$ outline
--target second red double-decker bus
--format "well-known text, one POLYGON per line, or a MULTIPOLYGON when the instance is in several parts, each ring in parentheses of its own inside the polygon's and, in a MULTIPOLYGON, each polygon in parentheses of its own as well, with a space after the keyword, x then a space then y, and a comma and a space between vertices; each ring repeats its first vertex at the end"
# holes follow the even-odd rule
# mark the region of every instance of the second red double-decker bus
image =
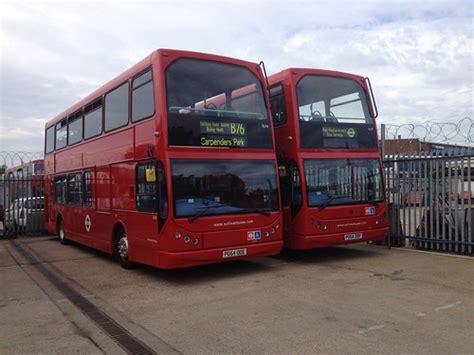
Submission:
POLYGON ((285 245, 290 248, 305 249, 364 241, 383 239, 387 234, 387 208, 385 199, 382 170, 375 119, 376 109, 368 80, 356 75, 325 70, 290 68, 270 77, 270 98, 275 130, 282 196, 285 245))
POLYGON ((258 64, 220 56, 176 50, 160 49, 46 124, 45 156, 46 194, 46 227, 63 241, 70 239, 116 255, 123 267, 130 267, 134 261, 163 268, 176 268, 279 253, 283 245, 275 152, 267 97, 263 85, 263 76, 258 64))
POLYGON ((44 159, 38 159, 6 169, 5 173, 5 177, 8 181, 10 191, 9 192, 9 199, 31 197, 42 197, 44 193, 43 181, 44 167, 44 159))

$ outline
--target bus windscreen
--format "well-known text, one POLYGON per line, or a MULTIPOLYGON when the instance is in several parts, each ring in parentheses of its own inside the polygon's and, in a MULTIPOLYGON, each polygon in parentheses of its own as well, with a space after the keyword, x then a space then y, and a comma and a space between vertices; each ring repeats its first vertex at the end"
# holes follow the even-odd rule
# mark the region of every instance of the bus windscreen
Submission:
POLYGON ((246 68, 241 66, 197 59, 181 58, 172 63, 166 70, 166 80, 169 145, 186 146, 240 148, 272 148, 272 138, 261 84, 258 78, 246 68))
POLYGON ((377 147, 376 134, 373 121, 369 111, 367 98, 363 89, 355 80, 317 75, 305 75, 297 84, 297 92, 301 148, 355 148, 368 149, 377 147))
POLYGON ((380 162, 376 159, 304 159, 304 170, 307 188, 308 205, 311 207, 317 206, 338 205, 360 203, 380 202, 384 199, 380 162))
POLYGON ((187 217, 255 212, 267 213, 278 209, 278 201, 275 166, 273 160, 217 160, 187 159, 173 159, 171 163, 172 183, 173 189, 175 213, 175 217, 187 217))

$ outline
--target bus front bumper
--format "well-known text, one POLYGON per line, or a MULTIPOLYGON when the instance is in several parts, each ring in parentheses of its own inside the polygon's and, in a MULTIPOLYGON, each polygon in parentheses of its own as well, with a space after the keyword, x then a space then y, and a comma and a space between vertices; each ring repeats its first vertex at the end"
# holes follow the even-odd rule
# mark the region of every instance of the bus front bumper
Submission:
POLYGON ((222 248, 204 249, 194 251, 178 252, 172 252, 160 251, 159 253, 157 267, 164 269, 173 269, 223 262, 245 259, 253 257, 258 257, 276 255, 280 253, 283 246, 283 240, 277 240, 279 241, 265 242, 253 244, 240 245, 222 248), (245 255, 223 257, 226 251, 228 255, 232 251, 245 249, 245 255))
POLYGON ((310 249, 319 248, 363 242, 380 240, 384 240, 388 235, 389 231, 388 227, 368 230, 332 234, 318 235, 302 235, 294 234, 289 236, 286 240, 285 247, 292 249, 310 249), (361 238, 352 238, 351 235, 355 235, 361 233, 361 238))

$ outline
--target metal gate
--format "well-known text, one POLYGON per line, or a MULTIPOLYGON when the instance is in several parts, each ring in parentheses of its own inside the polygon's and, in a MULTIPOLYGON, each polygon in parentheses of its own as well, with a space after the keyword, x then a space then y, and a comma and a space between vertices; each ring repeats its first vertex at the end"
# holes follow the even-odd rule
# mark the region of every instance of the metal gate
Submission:
POLYGON ((390 242, 395 245, 404 245, 408 244, 417 248, 440 251, 446 251, 465 254, 473 254, 474 241, 474 212, 473 208, 474 198, 474 156, 386 156, 384 162, 385 180, 389 205, 390 233, 390 242))
POLYGON ((19 234, 41 234, 44 230, 44 183, 43 176, 35 176, 17 177, 4 175, 0 180, 0 236, 11 236, 19 234))

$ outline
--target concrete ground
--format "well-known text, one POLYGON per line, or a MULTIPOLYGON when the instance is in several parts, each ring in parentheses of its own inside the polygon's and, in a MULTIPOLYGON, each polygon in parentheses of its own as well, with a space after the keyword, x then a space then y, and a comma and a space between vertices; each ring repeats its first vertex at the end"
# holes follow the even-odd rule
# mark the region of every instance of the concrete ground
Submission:
POLYGON ((116 341, 83 313, 38 270, 40 266, 46 268, 90 301, 131 335, 158 353, 206 354, 211 353, 419 353, 423 354, 472 353, 474 348, 474 258, 424 253, 364 244, 303 252, 287 252, 280 256, 173 271, 163 271, 143 266, 133 271, 122 270, 109 256, 75 244, 65 246, 48 236, 0 240, 0 354, 27 353, 125 353, 116 341), (40 262, 33 262, 21 253, 15 242, 40 262))

